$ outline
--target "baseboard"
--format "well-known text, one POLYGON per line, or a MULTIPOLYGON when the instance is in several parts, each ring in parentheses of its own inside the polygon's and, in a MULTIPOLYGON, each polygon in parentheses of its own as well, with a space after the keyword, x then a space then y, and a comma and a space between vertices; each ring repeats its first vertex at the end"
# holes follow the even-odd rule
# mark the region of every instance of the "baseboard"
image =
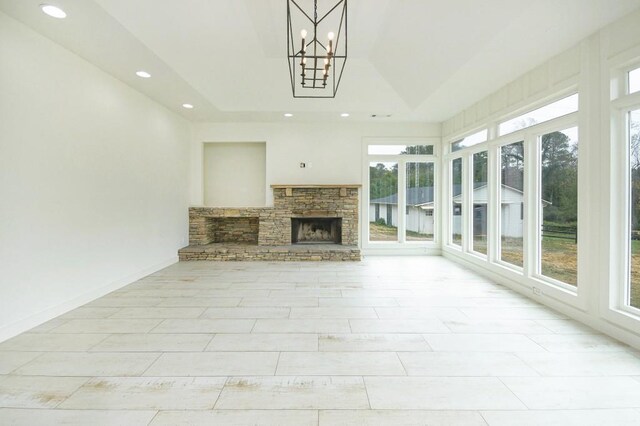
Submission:
POLYGON ((68 301, 45 310, 0 328, 0 343, 8 339, 31 329, 109 293, 119 289, 159 270, 178 262, 178 257, 174 256, 169 259, 146 268, 112 282, 104 286, 89 291, 68 301))
POLYGON ((560 301, 549 297, 537 297, 533 296, 528 288, 504 276, 467 260, 460 256, 444 251, 444 257, 462 265, 493 281, 517 292, 568 317, 635 348, 640 350, 640 336, 623 328, 619 327, 603 318, 597 317, 560 301))

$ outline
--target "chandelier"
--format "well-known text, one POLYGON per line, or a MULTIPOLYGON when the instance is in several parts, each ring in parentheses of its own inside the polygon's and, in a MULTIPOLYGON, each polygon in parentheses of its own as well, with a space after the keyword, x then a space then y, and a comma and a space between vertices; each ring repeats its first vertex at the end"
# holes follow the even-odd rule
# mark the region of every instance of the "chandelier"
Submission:
MULTIPOLYGON (((340 83, 347 57, 347 0, 333 1, 329 7, 318 12, 318 0, 287 0, 287 48, 291 85, 294 98, 334 98, 340 83)), ((329 1, 323 0, 321 5, 329 1)))

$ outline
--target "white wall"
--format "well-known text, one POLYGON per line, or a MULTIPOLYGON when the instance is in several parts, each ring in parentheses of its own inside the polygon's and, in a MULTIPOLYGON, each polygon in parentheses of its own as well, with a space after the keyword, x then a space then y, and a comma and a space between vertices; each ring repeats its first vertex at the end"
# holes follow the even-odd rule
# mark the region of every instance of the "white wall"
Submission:
POLYGON ((265 205, 265 187, 266 151, 265 142, 260 143, 207 143, 204 147, 204 202, 206 206, 229 207, 249 207, 265 205))
POLYGON ((190 128, 187 122, 72 53, 0 12, 0 341, 177 260, 177 249, 186 243, 188 224, 188 171, 190 128))
POLYGON ((368 123, 333 123, 321 124, 299 123, 290 120, 286 120, 281 123, 232 123, 228 124, 206 123, 195 125, 191 154, 191 205, 203 205, 203 143, 208 142, 237 142, 266 141, 266 202, 268 206, 273 203, 271 184, 362 184, 362 138, 367 137, 440 137, 440 124, 422 124, 398 123, 390 124, 368 123), (306 168, 299 168, 300 161, 308 164, 306 168))
MULTIPOLYGON (((536 278, 532 272, 532 256, 526 256, 525 274, 521 273, 459 250, 443 247, 445 255, 471 266, 503 284, 628 343, 640 348, 640 321, 618 311, 611 300, 617 300, 617 294, 612 294, 626 278, 618 273, 620 259, 626 257, 615 248, 626 234, 619 227, 623 202, 617 204, 624 184, 622 180, 616 181, 620 169, 627 166, 619 161, 625 148, 620 146, 610 133, 611 113, 610 90, 612 67, 620 66, 624 61, 640 61, 640 11, 636 11, 583 40, 579 44, 544 63, 443 123, 443 146, 464 135, 499 122, 531 109, 531 105, 579 90, 580 100, 578 119, 580 127, 578 233, 578 293, 570 292, 536 278), (542 293, 534 297, 533 287, 542 293)), ((528 217, 535 217, 535 194, 525 194, 528 217)), ((486 149, 498 159, 497 143, 492 140, 473 149, 486 149)), ((525 238, 528 254, 535 250, 536 238, 525 238)), ((536 236, 535 222, 529 221, 525 232, 536 236)), ((494 233, 497 222, 489 217, 489 234, 494 233)), ((443 168, 443 185, 447 184, 447 170, 443 168)), ((497 180, 497 169, 493 169, 493 177, 497 180)))

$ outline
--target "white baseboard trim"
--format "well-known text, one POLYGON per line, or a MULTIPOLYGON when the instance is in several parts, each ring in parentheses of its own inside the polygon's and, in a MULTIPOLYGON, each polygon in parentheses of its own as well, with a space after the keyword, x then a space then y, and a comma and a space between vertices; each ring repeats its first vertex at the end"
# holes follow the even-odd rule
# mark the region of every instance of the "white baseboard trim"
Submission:
POLYGON ((481 275, 485 276, 493 281, 517 292, 568 317, 584 324, 611 337, 640 350, 640 336, 615 325, 605 319, 594 316, 588 313, 550 297, 544 297, 534 296, 528 288, 518 283, 495 272, 469 261, 461 256, 444 251, 444 257, 462 265, 481 275))
POLYGON ((159 270, 178 262, 178 257, 174 256, 161 262, 114 281, 102 287, 93 289, 61 304, 49 308, 25 318, 0 328, 0 343, 15 336, 31 329, 59 316, 107 294, 119 289, 159 270))

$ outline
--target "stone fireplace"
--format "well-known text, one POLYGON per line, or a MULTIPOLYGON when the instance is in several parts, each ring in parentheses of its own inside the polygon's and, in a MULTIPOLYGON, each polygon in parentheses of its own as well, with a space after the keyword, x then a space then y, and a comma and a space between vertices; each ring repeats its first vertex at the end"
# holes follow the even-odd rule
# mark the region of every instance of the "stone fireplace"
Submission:
POLYGON ((240 208, 206 207, 190 207, 189 212, 189 234, 190 245, 178 251, 181 260, 360 260, 360 251, 358 247, 358 197, 360 185, 273 185, 274 207, 240 208))
POLYGON ((314 218, 302 217, 300 218, 291 218, 291 244, 342 244, 342 218, 314 218))

